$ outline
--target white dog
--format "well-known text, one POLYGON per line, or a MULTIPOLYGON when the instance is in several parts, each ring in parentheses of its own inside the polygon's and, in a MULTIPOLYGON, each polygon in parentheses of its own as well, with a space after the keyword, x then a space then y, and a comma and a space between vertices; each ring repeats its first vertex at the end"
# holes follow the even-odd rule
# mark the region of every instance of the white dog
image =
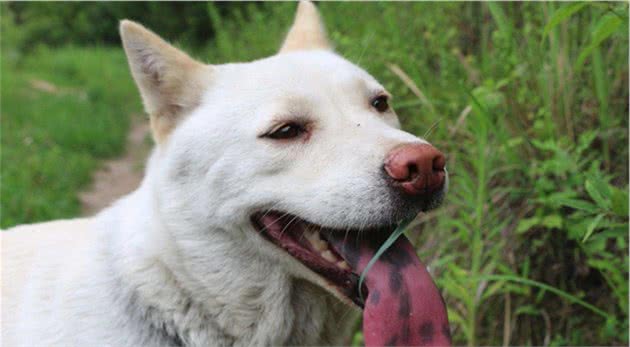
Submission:
POLYGON ((2 233, 2 346, 183 346, 319 345, 348 343, 351 327, 362 308, 366 345, 449 344, 448 324, 442 299, 408 241, 402 236, 371 268, 361 289, 357 282, 368 261, 399 222, 440 204, 447 185, 444 156, 424 140, 400 130, 396 114, 388 105, 389 94, 371 75, 332 52, 314 4, 301 2, 294 23, 278 55, 248 63, 207 65, 197 62, 140 25, 126 20, 119 25, 129 64, 150 118, 156 146, 148 162, 145 178, 139 188, 93 218, 68 220, 20 226, 2 233))

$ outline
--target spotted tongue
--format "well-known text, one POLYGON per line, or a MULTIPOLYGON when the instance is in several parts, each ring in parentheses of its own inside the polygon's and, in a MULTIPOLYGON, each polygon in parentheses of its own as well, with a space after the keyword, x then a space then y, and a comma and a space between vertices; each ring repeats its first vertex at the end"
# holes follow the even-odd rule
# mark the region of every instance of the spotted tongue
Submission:
MULTIPOLYGON (((375 262, 366 275, 365 282, 368 290, 363 313, 363 330, 366 346, 451 346, 450 333, 446 309, 442 298, 425 267, 418 259, 410 241, 402 234, 391 247, 375 262)), ((338 253, 343 256, 357 274, 361 274, 382 243, 376 240, 364 240, 359 243, 344 239, 344 235, 334 235, 330 233, 328 240, 338 253)))

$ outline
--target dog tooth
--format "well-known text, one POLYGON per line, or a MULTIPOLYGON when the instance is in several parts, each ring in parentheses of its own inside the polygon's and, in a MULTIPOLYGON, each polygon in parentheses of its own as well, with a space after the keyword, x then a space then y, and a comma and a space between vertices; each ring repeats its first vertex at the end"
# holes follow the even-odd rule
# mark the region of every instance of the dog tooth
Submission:
POLYGON ((349 270, 350 268, 348 264, 345 261, 341 260, 343 261, 339 261, 336 265, 340 268, 345 270, 349 270))
POLYGON ((337 260, 336 258, 330 250, 327 250, 323 252, 322 251, 321 255, 323 258, 331 262, 336 262, 337 260))
POLYGON ((314 239, 321 240, 320 233, 316 230, 314 229, 312 230, 314 239))
POLYGON ((318 239, 315 245, 315 247, 319 252, 325 251, 328 249, 328 245, 325 241, 319 240, 318 239))
POLYGON ((308 241, 312 244, 315 244, 318 239, 314 232, 310 231, 311 230, 306 230, 304 233, 304 235, 308 241))
POLYGON ((317 236, 317 233, 311 234, 305 231, 304 235, 309 242, 316 250, 320 252, 324 251, 328 249, 328 244, 317 236))

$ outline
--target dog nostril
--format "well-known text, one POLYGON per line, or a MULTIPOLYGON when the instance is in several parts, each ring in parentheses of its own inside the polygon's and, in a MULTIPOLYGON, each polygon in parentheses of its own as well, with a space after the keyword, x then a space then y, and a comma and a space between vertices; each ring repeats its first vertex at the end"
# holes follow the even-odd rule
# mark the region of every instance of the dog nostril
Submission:
POLYGON ((384 163, 384 168, 388 176, 395 180, 397 185, 403 188, 406 193, 414 195, 428 193, 435 191, 441 188, 444 183, 446 161, 444 155, 432 146, 425 144, 410 144, 397 147, 390 152, 384 163))
POLYGON ((413 163, 412 163, 407 166, 408 172, 408 174, 406 178, 404 179, 412 179, 418 176, 419 174, 419 170, 417 164, 413 163))
POLYGON ((445 157, 440 152, 433 160, 432 166, 433 170, 434 171, 443 171, 445 167, 446 161, 445 157))

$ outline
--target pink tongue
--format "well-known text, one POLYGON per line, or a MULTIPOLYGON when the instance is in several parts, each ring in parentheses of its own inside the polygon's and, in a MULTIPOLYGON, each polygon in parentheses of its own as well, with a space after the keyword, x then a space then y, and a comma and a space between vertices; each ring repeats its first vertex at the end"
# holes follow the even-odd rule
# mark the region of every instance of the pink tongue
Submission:
MULTIPOLYGON (((401 235, 397 240, 374 264, 367 273, 365 281, 368 291, 363 314, 363 330, 366 346, 451 346, 450 331, 444 301, 426 269, 417 256, 411 244, 405 236, 401 235)), ((331 235, 328 240, 353 268, 355 273, 361 274, 381 244, 371 241, 363 241, 359 244, 353 241, 331 235)))

